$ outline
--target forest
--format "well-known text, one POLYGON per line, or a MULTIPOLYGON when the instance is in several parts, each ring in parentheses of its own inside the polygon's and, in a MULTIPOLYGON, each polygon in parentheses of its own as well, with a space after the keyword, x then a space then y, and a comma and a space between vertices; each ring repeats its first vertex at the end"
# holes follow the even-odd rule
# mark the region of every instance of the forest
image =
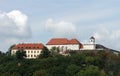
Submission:
MULTIPOLYGON (((104 50, 97 52, 89 51, 85 51, 81 53, 78 53, 74 52, 69 54, 71 55, 65 56, 58 54, 55 55, 51 54, 51 52, 47 50, 43 50, 43 51, 37 59, 26 59, 22 56, 25 56, 19 52, 17 52, 15 56, 11 56, 8 52, 6 53, 0 52, 0 76, 120 76, 120 54, 116 54, 108 52, 107 52, 104 50)), ((22 53, 24 53, 23 51, 22 53)))

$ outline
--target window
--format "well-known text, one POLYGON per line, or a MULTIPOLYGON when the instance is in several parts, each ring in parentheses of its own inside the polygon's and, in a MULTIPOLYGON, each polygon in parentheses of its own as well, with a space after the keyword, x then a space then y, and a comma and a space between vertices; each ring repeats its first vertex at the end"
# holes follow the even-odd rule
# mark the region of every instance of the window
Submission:
POLYGON ((29 55, 26 57, 31 57, 29 55))
POLYGON ((36 51, 33 52, 36 53, 36 51))
POLYGON ((30 56, 33 57, 33 55, 30 56))
POLYGON ((30 53, 30 51, 27 52, 30 53))
POLYGON ((15 52, 16 51, 13 51, 13 55, 15 52))
POLYGON ((67 45, 65 49, 67 50, 67 45))
POLYGON ((36 57, 36 55, 33 56, 36 57))
POLYGON ((39 51, 36 52, 39 53, 39 51))
POLYGON ((25 48, 28 49, 28 47, 25 48))
POLYGON ((62 45, 61 50, 63 52, 64 45, 63 47, 62 45))
POLYGON ((30 52, 33 53, 33 51, 30 52))

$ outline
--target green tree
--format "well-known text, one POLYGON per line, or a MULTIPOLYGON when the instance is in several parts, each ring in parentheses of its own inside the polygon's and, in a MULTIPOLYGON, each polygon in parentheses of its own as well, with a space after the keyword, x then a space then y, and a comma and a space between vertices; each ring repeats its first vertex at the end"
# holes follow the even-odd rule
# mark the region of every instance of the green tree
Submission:
POLYGON ((80 67, 73 64, 72 64, 68 66, 66 70, 66 75, 69 76, 74 76, 79 72, 80 68, 80 67))
POLYGON ((12 48, 16 45, 14 44, 12 45, 11 45, 6 53, 7 55, 11 55, 12 48))
POLYGON ((1 75, 2 76, 9 76, 11 74, 8 72, 6 72, 1 75))
POLYGON ((51 55, 54 56, 59 55, 60 49, 59 51, 59 47, 53 47, 49 50, 51 51, 51 55))
POLYGON ((48 48, 44 46, 44 48, 43 48, 39 57, 40 58, 46 58, 51 57, 51 53, 48 49, 48 48))
MULTIPOLYGON (((101 72, 97 66, 96 66, 91 65, 87 67, 79 72, 78 72, 77 76, 104 76, 102 75, 101 74, 101 72)), ((105 76, 107 75, 103 75, 105 76)))
POLYGON ((35 71, 33 75, 34 76, 50 76, 47 72, 46 70, 38 70, 40 71, 35 71))
POLYGON ((13 76, 21 76, 19 73, 15 72, 14 72, 10 75, 13 76))
POLYGON ((26 56, 26 51, 22 50, 24 49, 19 49, 16 53, 16 58, 19 59, 24 59, 26 56))
POLYGON ((102 73, 99 75, 104 76, 108 76, 106 72, 104 70, 100 72, 102 73))
POLYGON ((65 69, 63 65, 59 65, 61 66, 55 67, 55 66, 51 68, 53 69, 50 69, 50 71, 52 75, 53 76, 66 76, 65 71, 65 69))

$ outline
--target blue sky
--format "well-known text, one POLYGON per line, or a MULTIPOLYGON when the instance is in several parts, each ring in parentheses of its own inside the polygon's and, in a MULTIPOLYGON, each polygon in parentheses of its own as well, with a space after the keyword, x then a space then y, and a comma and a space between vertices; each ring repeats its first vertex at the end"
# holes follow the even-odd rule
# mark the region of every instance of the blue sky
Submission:
POLYGON ((96 43, 101 44, 102 44, 107 47, 118 50, 120 49, 120 45, 119 41, 120 37, 120 1, 118 0, 0 0, 0 40, 1 38, 0 45, 0 50, 6 52, 10 45, 18 43, 29 42, 33 43, 36 42, 40 42, 44 44, 46 44, 50 38, 57 37, 65 37, 69 39, 73 38, 77 38, 81 43, 86 43, 90 40, 88 39, 92 36, 95 36, 96 40, 96 43))

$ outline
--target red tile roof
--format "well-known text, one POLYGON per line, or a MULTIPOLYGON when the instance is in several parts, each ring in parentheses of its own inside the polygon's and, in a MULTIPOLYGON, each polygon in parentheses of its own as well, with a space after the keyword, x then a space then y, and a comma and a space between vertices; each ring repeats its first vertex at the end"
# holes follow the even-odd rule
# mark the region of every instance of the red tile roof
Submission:
POLYGON ((65 38, 54 38, 50 40, 47 44, 48 45, 56 45, 61 44, 59 45, 66 44, 68 43, 68 40, 65 38))
POLYGON ((45 46, 43 44, 39 43, 32 43, 34 44, 30 43, 21 43, 23 44, 18 44, 13 47, 12 49, 41 49, 45 46))
POLYGON ((80 42, 76 39, 70 39, 72 40, 68 40, 68 44, 80 44, 80 42))
POLYGON ((46 45, 59 45, 72 44, 81 44, 77 39, 73 39, 69 40, 66 38, 54 38, 50 40, 46 45))

